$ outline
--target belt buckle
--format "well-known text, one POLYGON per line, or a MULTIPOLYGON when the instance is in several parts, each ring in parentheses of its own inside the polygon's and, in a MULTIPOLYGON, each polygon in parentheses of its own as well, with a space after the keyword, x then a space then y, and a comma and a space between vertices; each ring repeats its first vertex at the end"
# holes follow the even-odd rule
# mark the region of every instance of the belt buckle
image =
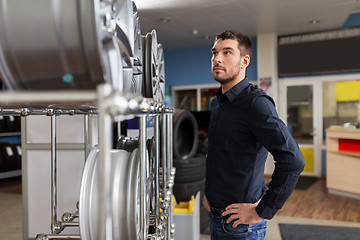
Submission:
POLYGON ((218 209, 211 207, 210 208, 210 212, 216 217, 222 217, 222 212, 223 214, 224 210, 218 209))

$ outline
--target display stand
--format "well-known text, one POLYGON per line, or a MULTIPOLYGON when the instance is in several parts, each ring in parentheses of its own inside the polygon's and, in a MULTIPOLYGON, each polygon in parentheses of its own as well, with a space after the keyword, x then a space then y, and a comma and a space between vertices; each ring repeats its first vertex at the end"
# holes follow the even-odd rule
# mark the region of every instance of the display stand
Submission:
MULTIPOLYGON (((31 115, 43 115, 51 117, 51 220, 51 234, 40 233, 35 239, 80 239, 80 235, 71 235, 61 234, 66 227, 79 227, 79 223, 75 221, 79 216, 78 212, 63 214, 61 220, 58 219, 57 198, 58 200, 57 181, 58 168, 57 170, 56 117, 63 114, 98 114, 98 127, 100 162, 100 182, 101 190, 99 208, 98 235, 95 239, 112 239, 111 229, 113 224, 111 199, 111 183, 109 178, 111 167, 110 155, 113 121, 120 121, 138 116, 140 120, 139 141, 141 155, 140 172, 140 189, 141 193, 140 204, 140 239, 171 239, 174 232, 174 226, 172 222, 171 197, 175 174, 175 170, 172 166, 172 117, 173 109, 160 103, 138 96, 123 93, 113 90, 110 85, 99 85, 97 93, 91 92, 76 92, 72 91, 64 92, 20 92, 0 94, 0 106, 8 108, 5 114, 10 114, 25 117, 31 115), (145 219, 146 213, 144 208, 146 199, 144 193, 147 187, 145 182, 146 138, 146 116, 155 116, 155 140, 156 144, 155 151, 157 169, 156 173, 155 200, 156 206, 150 214, 150 224, 155 228, 155 233, 149 234, 146 230, 145 219), (160 160, 160 150, 163 154, 160 160), (158 119, 162 115, 162 122, 158 119)), ((86 138, 84 142, 90 142, 86 138)), ((89 151, 85 148, 85 153, 89 151)))
POLYGON ((326 143, 327 165, 327 187, 330 193, 341 195, 357 199, 360 199, 360 177, 359 173, 360 167, 360 129, 354 129, 330 128, 326 130, 326 143))
MULTIPOLYGON (((196 195, 193 202, 189 202, 189 204, 193 204, 190 211, 184 212, 186 211, 178 211, 175 207, 173 215, 174 217, 174 222, 176 225, 175 239, 178 240, 182 239, 191 240, 198 240, 200 237, 200 193, 199 191, 196 195)), ((188 209, 190 208, 189 206, 188 209)))

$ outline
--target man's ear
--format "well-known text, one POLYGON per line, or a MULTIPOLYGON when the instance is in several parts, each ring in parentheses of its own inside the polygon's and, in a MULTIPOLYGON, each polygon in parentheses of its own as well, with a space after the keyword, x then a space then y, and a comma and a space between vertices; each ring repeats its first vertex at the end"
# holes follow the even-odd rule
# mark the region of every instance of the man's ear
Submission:
POLYGON ((241 58, 241 68, 247 68, 250 63, 250 57, 249 55, 245 55, 245 56, 241 58))

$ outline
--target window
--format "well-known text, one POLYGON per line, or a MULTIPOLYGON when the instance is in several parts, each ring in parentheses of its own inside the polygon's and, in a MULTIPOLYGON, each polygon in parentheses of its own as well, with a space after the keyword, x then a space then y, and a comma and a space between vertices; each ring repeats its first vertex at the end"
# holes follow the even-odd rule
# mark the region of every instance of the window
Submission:
POLYGON ((338 125, 342 126, 347 123, 354 128, 360 121, 360 80, 352 80, 350 81, 345 81, 323 82, 323 128, 324 132, 323 136, 325 142, 325 129, 331 126, 338 125))

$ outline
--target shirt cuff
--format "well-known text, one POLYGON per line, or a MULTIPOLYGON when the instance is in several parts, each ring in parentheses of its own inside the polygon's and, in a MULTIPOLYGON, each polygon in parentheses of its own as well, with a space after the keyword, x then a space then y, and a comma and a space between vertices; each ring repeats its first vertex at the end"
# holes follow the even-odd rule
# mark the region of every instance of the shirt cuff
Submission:
POLYGON ((257 209, 255 209, 257 213, 261 218, 270 220, 271 219, 273 218, 279 209, 278 208, 274 208, 267 206, 261 201, 260 202, 256 208, 257 209))

